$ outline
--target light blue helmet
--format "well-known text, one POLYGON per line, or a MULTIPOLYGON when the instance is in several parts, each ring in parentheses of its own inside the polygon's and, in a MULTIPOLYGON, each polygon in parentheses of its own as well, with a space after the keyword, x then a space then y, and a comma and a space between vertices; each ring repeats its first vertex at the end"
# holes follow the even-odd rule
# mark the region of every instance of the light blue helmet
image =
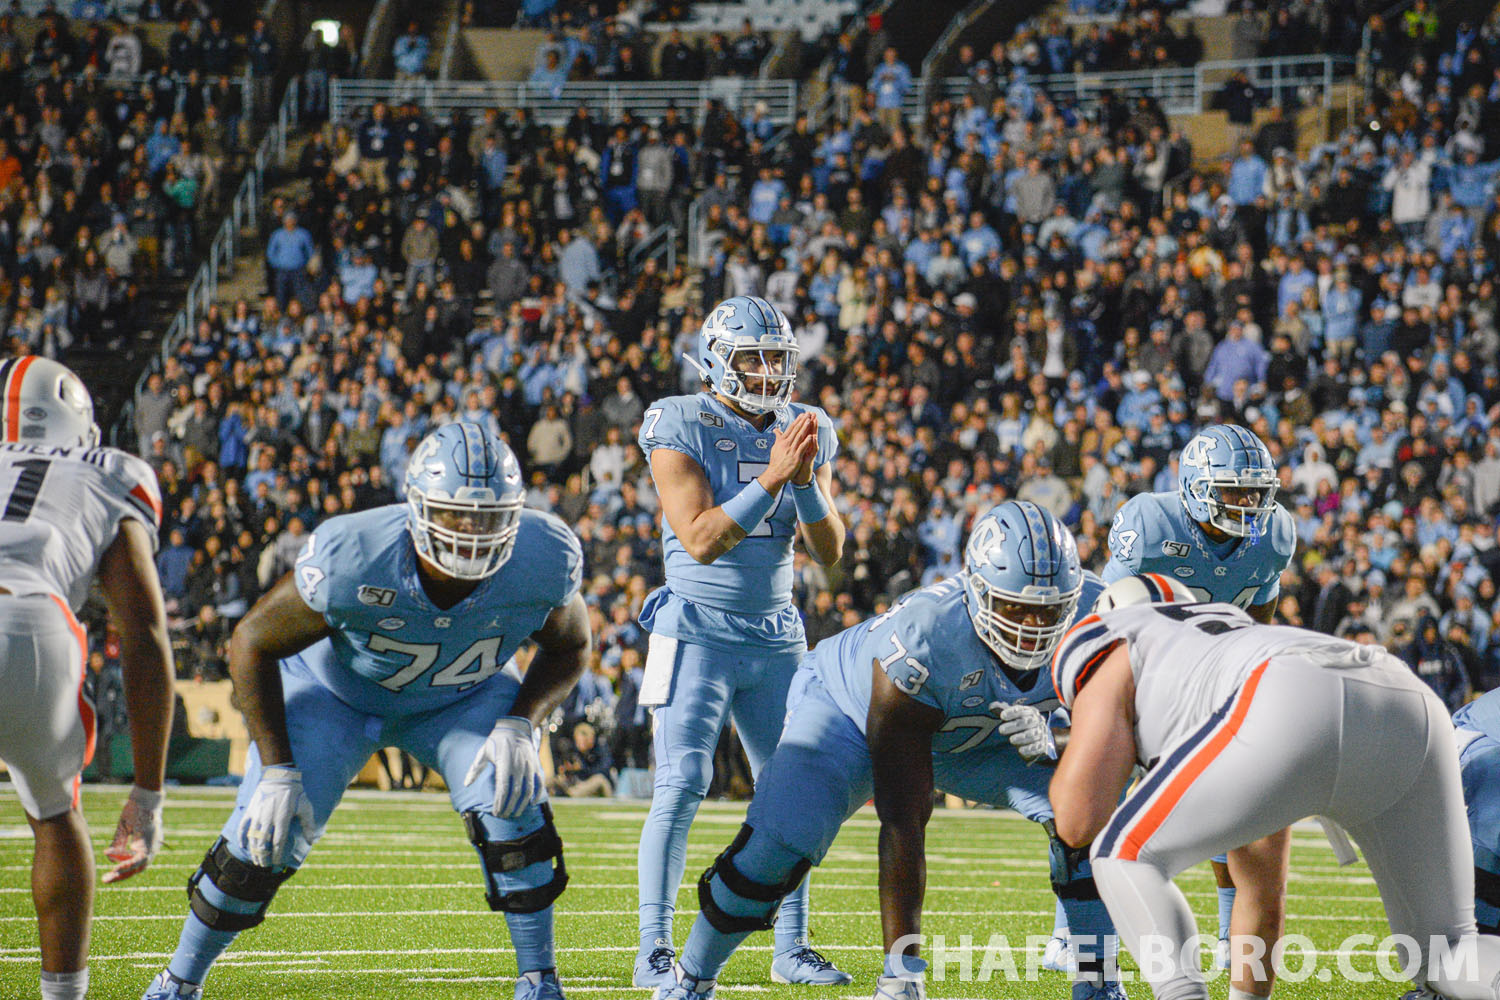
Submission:
POLYGON ((509 446, 480 424, 460 421, 445 425, 424 437, 409 461, 405 478, 409 528, 415 548, 423 560, 446 575, 460 580, 481 580, 494 574, 510 557, 517 536, 524 499, 524 488, 518 463, 509 446))
POLYGON ((1007 501, 993 508, 976 522, 965 547, 963 576, 968 608, 976 633, 1007 666, 1021 671, 1045 666, 1073 620, 1084 579, 1074 537, 1051 512, 1029 501, 1007 501))
POLYGON ((719 303, 707 316, 698 335, 696 355, 687 358, 718 394, 750 413, 764 413, 782 409, 789 403, 797 369, 798 348, 789 323, 782 313, 762 297, 736 296, 719 303))
POLYGON ((1257 537, 1264 531, 1275 508, 1274 497, 1280 482, 1273 459, 1265 444, 1252 432, 1238 425, 1223 424, 1207 427, 1189 441, 1179 457, 1179 496, 1188 516, 1200 523, 1208 523, 1230 535, 1240 537, 1257 537), (1226 502, 1222 492, 1227 489, 1239 493, 1234 504, 1226 502))

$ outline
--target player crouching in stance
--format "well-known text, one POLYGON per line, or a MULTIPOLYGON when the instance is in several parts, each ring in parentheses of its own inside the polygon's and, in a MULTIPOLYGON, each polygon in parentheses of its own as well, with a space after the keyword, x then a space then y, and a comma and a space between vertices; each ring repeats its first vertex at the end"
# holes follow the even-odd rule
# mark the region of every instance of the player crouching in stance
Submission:
POLYGON ((197 999, 209 968, 241 931, 260 924, 278 887, 300 868, 348 784, 376 749, 393 744, 440 770, 480 860, 489 906, 505 913, 518 963, 517 1000, 556 1000, 562 996, 553 958, 552 904, 567 882, 561 847, 542 788, 534 729, 578 680, 592 639, 579 586, 582 551, 570 528, 552 515, 522 508, 524 485, 515 457, 504 443, 478 424, 457 422, 429 434, 414 451, 405 478, 407 502, 329 519, 312 532, 293 569, 242 620, 230 640, 230 670, 253 743, 236 807, 190 883, 190 910, 174 958, 145 992, 145 1000, 197 999), (529 635, 539 647, 524 678, 504 666, 529 635))
POLYGON ((1481 933, 1500 936, 1500 690, 1489 692, 1459 709, 1453 718, 1473 850, 1475 883, 1475 914, 1481 933))
POLYGON ((155 474, 142 460, 115 449, 99 446, 90 395, 77 377, 58 362, 29 355, 0 364, 0 388, 6 399, 0 419, 0 626, 0 750, 33 834, 32 891, 39 922, 42 997, 46 1000, 82 1000, 88 989, 87 957, 94 899, 94 862, 79 798, 80 773, 92 757, 95 741, 93 706, 82 690, 88 644, 73 609, 82 606, 96 574, 121 645, 135 778, 107 856, 118 863, 102 880, 114 884, 145 869, 161 846, 162 786, 172 711, 172 661, 163 599, 153 556, 162 507, 155 474))
POLYGON ((1495 1000, 1500 979, 1500 940, 1476 935, 1464 802, 1452 731, 1444 706, 1410 668, 1384 650, 1289 627, 1257 625, 1245 611, 1223 603, 1199 604, 1167 577, 1142 577, 1114 583, 1099 604, 1114 609, 1086 617, 1072 628, 1056 652, 1052 673, 1059 697, 1073 712, 1070 739, 1051 785, 1059 835, 1070 845, 1091 847, 1095 878, 1125 943, 1147 974, 1158 1000, 1208 1000, 1199 964, 1194 917, 1173 877, 1224 850, 1239 893, 1233 929, 1235 960, 1230 1000, 1268 997, 1275 982, 1267 957, 1282 936, 1291 822, 1322 815, 1344 826, 1363 848, 1393 931, 1417 942, 1423 985, 1452 1000, 1495 1000), (1122 803, 1118 800, 1138 762, 1150 770, 1122 803), (1128 605, 1127 587, 1140 599, 1170 602, 1128 605))
MULTIPOLYGON (((879 817, 879 878, 886 964, 875 996, 889 1000, 918 1000, 924 993, 917 946, 925 884, 924 836, 935 788, 969 799, 1011 808, 1052 829, 1046 790, 1051 768, 1027 765, 1055 755, 1044 709, 1056 704, 1044 666, 1062 637, 1085 590, 1090 601, 1103 587, 1095 578, 1086 586, 1072 535, 1050 513, 1030 502, 1005 502, 978 519, 966 547, 962 575, 915 591, 886 612, 824 641, 804 659, 792 685, 782 738, 762 773, 743 828, 699 881, 700 912, 675 969, 676 981, 657 990, 659 1000, 707 1000, 730 954, 751 932, 771 927, 779 902, 827 852, 843 822, 873 795, 879 817)), ((1087 859, 1054 841, 1052 880, 1076 931, 1113 946, 1113 931, 1088 871, 1087 859)), ((1076 999, 1125 997, 1122 987, 1102 980, 1103 953, 1080 948, 1083 968, 1071 994, 1076 999)))

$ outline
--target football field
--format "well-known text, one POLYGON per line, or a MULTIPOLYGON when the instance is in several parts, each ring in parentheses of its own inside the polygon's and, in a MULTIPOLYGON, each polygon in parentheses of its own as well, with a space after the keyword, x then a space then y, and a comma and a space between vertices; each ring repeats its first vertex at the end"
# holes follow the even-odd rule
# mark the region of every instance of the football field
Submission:
MULTIPOLYGON (((242 935, 210 975, 204 998, 414 998, 452 1000, 510 996, 515 972, 503 919, 484 904, 477 860, 443 794, 349 792, 303 871, 283 886, 265 924, 242 935)), ((939 934, 945 939, 943 979, 929 978, 928 996, 937 998, 1068 998, 1066 976, 1036 972, 1040 937, 1050 933, 1053 909, 1045 837, 1040 828, 1005 812, 937 809, 928 830, 928 884, 924 925, 931 960, 939 934)), ((581 998, 646 997, 628 983, 636 945, 636 844, 645 806, 608 800, 562 801, 555 808, 572 882, 557 906, 558 965, 567 992, 581 998)), ((89 995, 104 1000, 135 1000, 174 949, 186 910, 185 883, 232 806, 231 790, 176 787, 167 804, 167 845, 148 872, 120 885, 98 888, 89 995)), ((1405 988, 1376 974, 1378 964, 1395 965, 1379 943, 1388 933, 1373 882, 1362 863, 1340 871, 1316 827, 1296 831, 1287 930, 1309 939, 1287 959, 1302 981, 1277 984, 1277 998, 1393 998, 1405 988)), ((812 883, 814 945, 855 976, 855 985, 830 990, 769 984, 770 935, 756 935, 738 953, 721 978, 720 995, 869 998, 881 961, 876 872, 877 820, 868 807, 848 823, 812 883)), ((29 892, 30 836, 13 791, 0 785, 0 999, 37 997, 36 933, 29 892)), ((695 824, 676 928, 679 947, 696 910, 696 877, 732 838, 743 817, 743 803, 707 803, 695 824)), ((99 861, 123 799, 122 788, 91 786, 83 793, 99 861)), ((1208 934, 1216 927, 1212 876, 1204 864, 1179 879, 1208 934)), ((1227 980, 1220 974, 1211 987, 1215 999, 1226 996, 1227 980)), ((1132 998, 1151 996, 1145 984, 1132 984, 1132 998)))

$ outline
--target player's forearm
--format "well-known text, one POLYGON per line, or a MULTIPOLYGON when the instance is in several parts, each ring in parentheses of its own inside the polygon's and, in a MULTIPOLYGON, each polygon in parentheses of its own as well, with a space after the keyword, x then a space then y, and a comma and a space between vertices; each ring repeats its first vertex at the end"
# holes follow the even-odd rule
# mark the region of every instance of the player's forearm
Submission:
POLYGON ((152 629, 147 634, 136 637, 122 637, 122 657, 124 665, 124 690, 130 725, 135 785, 153 791, 160 790, 163 782, 173 710, 173 673, 170 646, 164 629, 152 629))
POLYGON ((231 639, 229 665, 229 671, 250 738, 257 746, 263 766, 294 764, 286 723, 284 699, 278 660, 255 647, 237 631, 231 639))
MULTIPOLYGON (((918 822, 913 818, 882 822, 879 838, 879 884, 884 948, 888 954, 899 940, 920 934, 922 905, 925 892, 925 824, 930 807, 918 822)), ((912 944, 902 949, 903 954, 914 957, 919 954, 919 946, 912 944)))
POLYGON ((701 564, 711 564, 738 544, 748 534, 720 507, 714 507, 698 515, 684 532, 678 532, 679 538, 690 555, 701 564))
POLYGON ((588 663, 589 642, 584 642, 558 648, 540 649, 532 660, 514 704, 507 714, 528 719, 534 728, 539 728, 577 683, 588 663))
POLYGON ((813 523, 802 523, 801 528, 802 538, 810 556, 823 567, 832 566, 840 560, 846 535, 845 524, 836 512, 831 512, 826 518, 813 523))

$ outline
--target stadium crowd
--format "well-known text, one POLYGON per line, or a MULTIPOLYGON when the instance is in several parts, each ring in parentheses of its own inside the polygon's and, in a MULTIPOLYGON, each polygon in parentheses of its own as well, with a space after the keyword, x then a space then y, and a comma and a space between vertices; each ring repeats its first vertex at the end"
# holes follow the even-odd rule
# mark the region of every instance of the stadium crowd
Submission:
POLYGON ((1193 169, 1190 147, 1149 102, 1064 108, 1007 65, 996 101, 939 101, 919 123, 883 114, 876 90, 853 89, 849 112, 814 130, 804 118, 774 147, 769 123, 713 104, 699 126, 675 111, 659 122, 598 120, 585 108, 556 130, 508 108, 439 126, 414 107, 376 107, 314 135, 301 156, 302 195, 273 203, 265 300, 211 311, 138 399, 134 443, 158 471, 166 508, 159 565, 189 675, 222 677, 224 637, 255 597, 292 564, 306 532, 327 516, 394 500, 408 453, 427 430, 459 416, 489 423, 511 442, 531 479, 530 503, 560 514, 581 537, 598 658, 557 721, 569 776, 594 793, 611 765, 646 767, 650 725, 635 700, 646 640, 635 616, 662 574, 655 494, 635 435, 647 404, 699 384, 681 358, 713 302, 734 294, 764 295, 789 316, 800 340, 799 395, 826 408, 840 431, 833 492, 851 531, 842 562, 828 571, 798 555, 797 592, 812 643, 886 606, 896 594, 955 572, 968 521, 1007 496, 1036 500, 1072 525, 1086 566, 1102 567, 1111 516, 1134 493, 1176 489, 1175 452, 1205 423, 1242 422, 1267 442, 1282 469, 1279 499, 1297 517, 1300 551, 1281 583, 1283 620, 1390 644, 1453 703, 1500 680, 1500 352, 1494 265, 1500 257, 1500 31, 1494 21, 1421 37, 1391 34, 1372 102, 1357 127, 1309 149, 1284 115, 1272 115, 1221 170, 1193 169), (656 222, 684 223, 698 200, 705 266, 667 269, 629 252, 656 222))

